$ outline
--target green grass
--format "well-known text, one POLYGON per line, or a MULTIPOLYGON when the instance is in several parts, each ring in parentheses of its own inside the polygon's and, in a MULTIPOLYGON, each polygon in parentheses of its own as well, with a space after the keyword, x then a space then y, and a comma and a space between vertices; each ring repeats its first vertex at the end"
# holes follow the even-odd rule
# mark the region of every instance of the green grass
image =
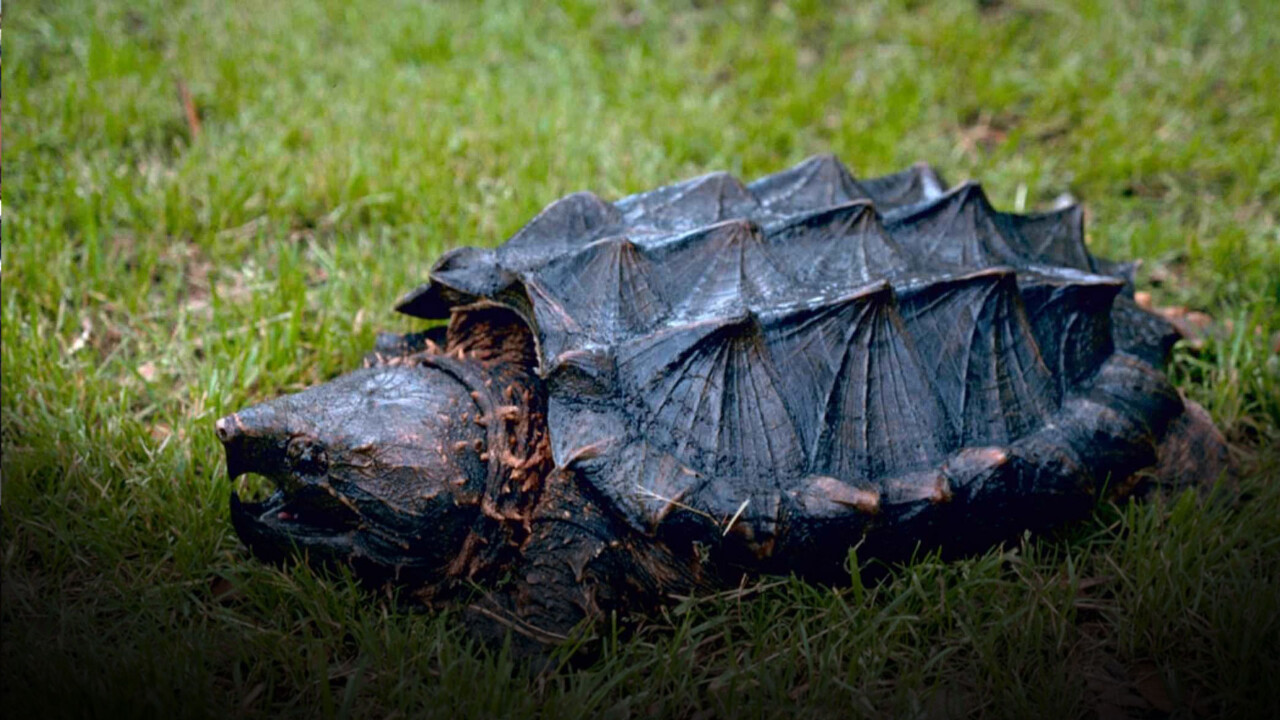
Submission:
POLYGON ((604 716, 1090 717, 1123 706, 1148 715, 1270 717, 1280 698, 1280 361, 1273 347, 1280 317, 1280 3, 1240 2, 871 2, 832 11, 819 3, 668 6, 639 1, 568 5, 536 14, 497 4, 209 2, 11 3, 3 68, 6 180, 0 330, 3 500, 0 509, 3 707, 29 716, 604 716), (448 246, 498 243, 553 198, 582 188, 613 197, 718 168, 751 178, 830 150, 861 174, 884 173, 927 158, 951 180, 980 178, 999 207, 1040 206, 1069 190, 1089 206, 1091 248, 1104 256, 1145 260, 1139 283, 1161 302, 1202 309, 1219 321, 1201 353, 1178 352, 1173 374, 1187 394, 1205 404, 1245 457, 1240 501, 1206 504, 1188 496, 1137 506, 1101 507, 1089 523, 956 564, 924 557, 875 584, 829 589, 786 580, 676 608, 622 636, 606 626, 598 658, 532 680, 504 654, 471 647, 454 614, 408 613, 338 577, 264 567, 248 558, 227 522, 228 484, 211 424, 220 414, 353 368, 378 329, 414 328, 389 308, 448 246), (199 108, 203 131, 193 137, 178 99, 181 80, 199 108))

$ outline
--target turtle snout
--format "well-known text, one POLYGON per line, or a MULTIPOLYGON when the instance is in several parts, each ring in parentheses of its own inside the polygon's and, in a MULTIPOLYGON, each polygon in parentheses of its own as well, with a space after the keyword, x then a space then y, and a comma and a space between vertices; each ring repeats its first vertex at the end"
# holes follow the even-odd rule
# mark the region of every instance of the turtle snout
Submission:
POLYGON ((215 422, 215 434, 224 447, 229 478, 233 479, 250 472, 272 477, 277 475, 287 467, 286 444, 281 441, 282 435, 278 414, 272 408, 259 405, 221 418, 215 422))
POLYGON ((226 458, 228 477, 233 480, 251 470, 249 463, 245 446, 246 437, 242 429, 242 424, 237 415, 233 414, 217 420, 215 424, 215 433, 218 439, 223 445, 226 458))

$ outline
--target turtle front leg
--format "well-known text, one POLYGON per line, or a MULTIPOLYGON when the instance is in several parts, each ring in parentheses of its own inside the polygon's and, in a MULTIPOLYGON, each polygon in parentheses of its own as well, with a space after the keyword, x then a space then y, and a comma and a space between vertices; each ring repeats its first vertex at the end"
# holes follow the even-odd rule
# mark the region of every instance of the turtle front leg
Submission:
POLYGON ((615 613, 620 616, 657 607, 674 595, 683 595, 711 586, 695 570, 674 556, 664 545, 635 531, 589 499, 573 473, 557 469, 549 474, 540 500, 530 518, 530 530, 517 559, 499 583, 468 607, 471 630, 490 642, 510 633, 513 648, 522 656, 544 656, 549 650, 573 638, 582 639, 596 622, 615 613))

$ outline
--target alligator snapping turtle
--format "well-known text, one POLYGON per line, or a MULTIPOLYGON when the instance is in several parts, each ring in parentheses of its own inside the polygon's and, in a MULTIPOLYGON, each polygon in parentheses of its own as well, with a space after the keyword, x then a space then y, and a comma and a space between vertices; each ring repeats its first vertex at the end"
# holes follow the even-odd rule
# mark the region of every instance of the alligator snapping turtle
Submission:
POLYGON ((484 590, 473 609, 540 640, 556 640, 581 619, 652 604, 668 594, 737 583, 743 573, 789 573, 820 580, 845 578, 848 550, 861 542, 860 557, 903 558, 919 547, 967 551, 1085 515, 1107 487, 1123 494, 1146 467, 1171 480, 1216 478, 1225 445, 1202 411, 1183 399, 1160 371, 1178 335, 1130 300, 1132 268, 1095 258, 1086 250, 1079 207, 1030 216, 996 212, 976 183, 950 188, 925 164, 877 179, 855 179, 834 157, 820 156, 747 185, 721 172, 608 203, 587 192, 555 202, 497 249, 456 248, 396 308, 407 315, 449 322, 421 333, 382 336, 363 368, 325 384, 240 411, 216 422, 231 477, 254 471, 279 488, 262 503, 230 498, 233 527, 255 555, 276 561, 300 553, 315 563, 348 563, 364 580, 395 583, 426 603, 449 599, 466 587, 484 590))

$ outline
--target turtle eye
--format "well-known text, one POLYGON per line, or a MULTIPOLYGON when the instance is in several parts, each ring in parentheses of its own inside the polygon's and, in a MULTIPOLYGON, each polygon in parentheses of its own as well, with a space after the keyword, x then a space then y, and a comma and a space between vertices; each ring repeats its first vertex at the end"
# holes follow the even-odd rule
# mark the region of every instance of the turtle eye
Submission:
POLYGON ((328 471, 329 464, 327 453, 323 447, 313 439, 305 436, 298 436, 291 439, 288 444, 286 453, 292 468, 297 474, 314 476, 323 475, 328 471))

